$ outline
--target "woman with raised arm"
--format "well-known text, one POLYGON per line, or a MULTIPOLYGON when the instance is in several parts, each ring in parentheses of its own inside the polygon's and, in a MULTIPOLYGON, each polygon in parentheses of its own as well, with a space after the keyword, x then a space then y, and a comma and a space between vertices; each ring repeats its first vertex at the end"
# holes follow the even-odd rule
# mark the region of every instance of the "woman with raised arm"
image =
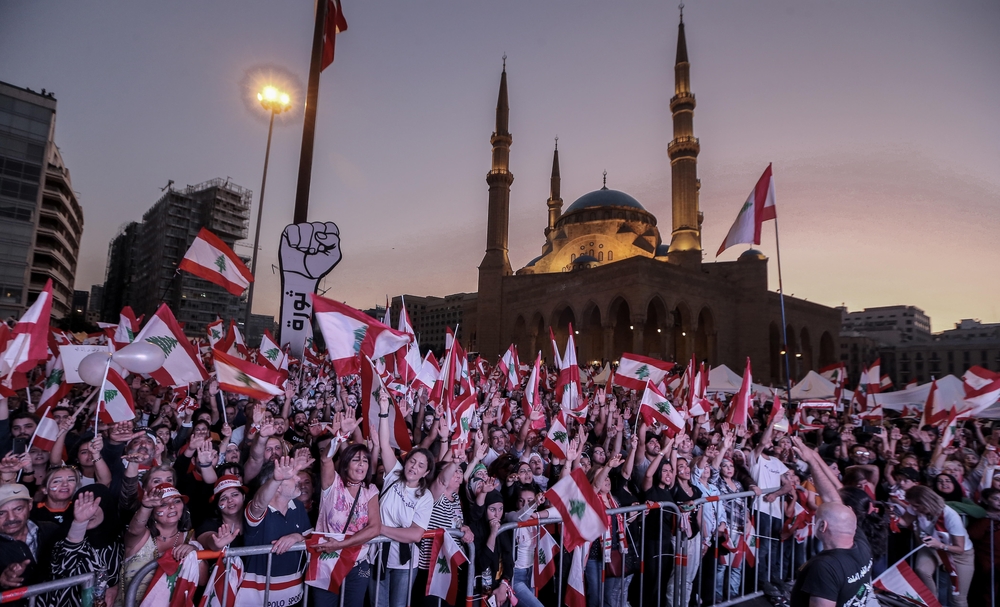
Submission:
MULTIPOLYGON (((337 448, 321 449, 320 468, 322 491, 316 531, 325 534, 337 534, 336 538, 330 536, 318 546, 323 551, 332 552, 362 544, 354 565, 341 586, 345 607, 360 607, 365 604, 365 596, 371 576, 371 567, 376 551, 376 546, 368 543, 381 533, 381 523, 378 489, 371 481, 374 468, 370 451, 364 444, 353 443, 345 447, 336 458, 330 457, 337 448)), ((333 424, 341 435, 350 436, 358 424, 353 409, 342 413, 336 413, 333 424)), ((312 591, 315 603, 318 607, 335 607, 340 605, 340 595, 331 593, 318 583, 312 591)), ((334 432, 333 442, 338 440, 338 433, 334 432)))
MULTIPOLYGON (((113 499, 108 488, 102 485, 95 485, 78 491, 70 510, 71 524, 66 538, 56 543, 51 554, 51 572, 54 580, 92 572, 103 574, 107 590, 105 597, 107 604, 115 604, 122 556, 121 526, 118 515, 117 500, 113 499)), ((61 607, 77 607, 82 605, 81 588, 76 586, 55 591, 47 595, 49 605, 57 605, 61 607)))
MULTIPOLYGON (((379 497, 379 510, 381 517, 381 534, 392 540, 388 548, 382 547, 382 562, 386 569, 379 583, 377 607, 406 607, 410 592, 410 570, 413 566, 412 544, 419 542, 428 526, 433 507, 433 498, 429 490, 430 481, 434 476, 434 455, 425 448, 412 449, 400 462, 396 456, 391 441, 391 430, 389 426, 389 399, 386 389, 378 393, 379 417, 378 447, 385 470, 382 493, 379 497)), ((372 575, 369 591, 374 596, 376 576, 372 575)))
MULTIPOLYGON (((747 491, 736 477, 736 467, 729 452, 735 443, 735 431, 727 431, 723 439, 723 443, 711 465, 712 469, 710 482, 722 496, 747 491)), ((741 540, 747 519, 747 503, 745 499, 730 499, 723 502, 719 509, 720 531, 718 546, 724 544, 725 537, 729 539, 729 546, 736 547, 741 540)), ((734 598, 740 594, 740 586, 742 575, 742 563, 730 567, 724 564, 717 565, 716 582, 716 603, 734 598), (726 573, 729 573, 728 591, 724 591, 726 573)))

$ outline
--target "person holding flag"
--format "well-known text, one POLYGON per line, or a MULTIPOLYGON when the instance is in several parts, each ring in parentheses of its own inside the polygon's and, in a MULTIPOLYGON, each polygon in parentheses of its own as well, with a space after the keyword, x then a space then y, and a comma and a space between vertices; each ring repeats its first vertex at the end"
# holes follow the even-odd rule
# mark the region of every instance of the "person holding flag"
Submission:
POLYGON ((906 490, 906 500, 915 514, 906 514, 903 518, 903 525, 912 526, 925 548, 917 552, 913 568, 919 579, 937 596, 938 568, 943 569, 948 575, 951 585, 950 606, 967 607, 967 599, 975 567, 974 547, 960 515, 939 495, 930 487, 919 485, 906 490))

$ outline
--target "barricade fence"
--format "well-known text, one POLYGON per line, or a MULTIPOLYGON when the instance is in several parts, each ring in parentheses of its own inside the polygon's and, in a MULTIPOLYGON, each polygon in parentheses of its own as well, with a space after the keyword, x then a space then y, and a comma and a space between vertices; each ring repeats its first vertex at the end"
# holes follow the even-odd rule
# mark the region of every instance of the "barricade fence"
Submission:
POLYGON ((81 607, 90 607, 93 602, 93 593, 96 583, 98 572, 93 572, 32 585, 7 590, 0 592, 0 604, 6 604, 22 600, 27 600, 29 606, 33 607, 37 597, 56 591, 81 586, 81 607))

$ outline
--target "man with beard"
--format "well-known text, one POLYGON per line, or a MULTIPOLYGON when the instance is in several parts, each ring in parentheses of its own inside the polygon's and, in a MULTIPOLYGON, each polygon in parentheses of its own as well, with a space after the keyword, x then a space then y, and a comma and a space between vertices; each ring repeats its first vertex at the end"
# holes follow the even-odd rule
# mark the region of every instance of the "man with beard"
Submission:
POLYGON ((284 440, 293 446, 307 443, 307 427, 308 417, 306 413, 302 411, 296 411, 293 416, 289 427, 284 434, 284 440))

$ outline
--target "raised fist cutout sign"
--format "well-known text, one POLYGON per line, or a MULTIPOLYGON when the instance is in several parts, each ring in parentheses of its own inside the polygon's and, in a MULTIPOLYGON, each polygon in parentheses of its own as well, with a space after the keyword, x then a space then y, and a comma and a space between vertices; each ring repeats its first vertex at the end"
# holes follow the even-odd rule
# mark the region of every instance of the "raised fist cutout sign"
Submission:
POLYGON ((287 225, 283 232, 279 249, 279 259, 282 281, 282 297, 280 329, 280 342, 290 344, 293 355, 301 359, 306 341, 312 334, 310 319, 312 314, 311 293, 315 293, 320 280, 341 261, 340 237, 337 225, 331 222, 314 222, 287 225))

